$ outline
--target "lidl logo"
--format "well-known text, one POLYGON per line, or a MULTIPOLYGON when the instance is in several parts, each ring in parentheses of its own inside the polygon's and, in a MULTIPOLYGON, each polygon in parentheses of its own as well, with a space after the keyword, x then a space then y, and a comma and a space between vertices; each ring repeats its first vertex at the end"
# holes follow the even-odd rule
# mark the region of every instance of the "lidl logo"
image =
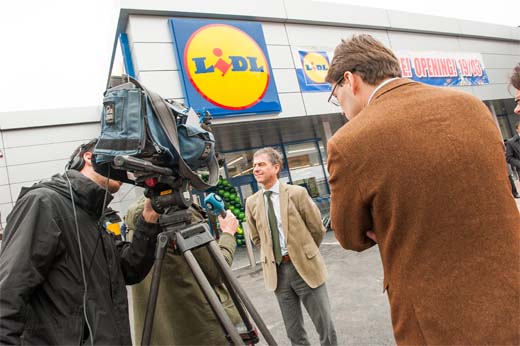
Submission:
POLYGON ((305 52, 305 54, 302 58, 302 64, 305 74, 312 82, 317 83, 325 83, 325 78, 327 74, 329 67, 329 62, 327 57, 322 54, 315 52, 305 52))
POLYGON ((301 90, 304 92, 315 92, 330 91, 330 85, 325 80, 330 65, 329 62, 329 53, 325 51, 311 51, 294 47, 293 54, 297 62, 299 60, 301 66, 297 66, 296 71, 301 90))
POLYGON ((243 22, 221 22, 175 18, 170 20, 179 59, 182 63, 182 70, 184 83, 189 105, 197 110, 207 109, 214 115, 236 114, 266 112, 280 112, 280 107, 277 92, 272 78, 270 65, 260 24, 243 22))

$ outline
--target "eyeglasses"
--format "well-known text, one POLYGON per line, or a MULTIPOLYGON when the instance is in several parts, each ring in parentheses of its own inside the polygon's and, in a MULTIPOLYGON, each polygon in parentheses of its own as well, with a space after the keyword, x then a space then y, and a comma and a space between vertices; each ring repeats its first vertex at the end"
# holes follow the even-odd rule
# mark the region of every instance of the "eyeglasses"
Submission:
POLYGON ((335 106, 340 106, 339 100, 337 98, 334 94, 335 91, 338 86, 339 85, 343 82, 344 78, 344 75, 342 75, 335 84, 328 99, 328 103, 329 102, 335 106))

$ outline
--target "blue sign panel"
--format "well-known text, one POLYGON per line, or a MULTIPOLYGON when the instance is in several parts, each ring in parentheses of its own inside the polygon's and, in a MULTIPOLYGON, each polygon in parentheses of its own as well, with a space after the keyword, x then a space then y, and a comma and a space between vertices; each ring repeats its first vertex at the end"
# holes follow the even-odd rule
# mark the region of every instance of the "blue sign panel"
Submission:
POLYGON ((207 110, 215 117, 250 114, 269 113, 279 113, 281 109, 277 91, 273 76, 261 25, 261 23, 170 18, 169 23, 177 53, 187 104, 198 112, 207 110))

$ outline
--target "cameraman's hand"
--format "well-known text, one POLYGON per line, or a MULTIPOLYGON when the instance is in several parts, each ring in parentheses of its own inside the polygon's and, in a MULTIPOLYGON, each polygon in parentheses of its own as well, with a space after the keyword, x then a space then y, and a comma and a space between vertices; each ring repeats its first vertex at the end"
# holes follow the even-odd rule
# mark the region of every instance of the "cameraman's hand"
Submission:
POLYGON ((160 214, 154 211, 151 204, 151 200, 147 197, 145 200, 143 212, 142 214, 144 219, 147 223, 157 223, 159 218, 160 214))
POLYGON ((218 218, 220 229, 224 232, 233 235, 236 233, 238 225, 238 221, 235 215, 229 210, 227 210, 226 218, 222 218, 219 214, 218 218))

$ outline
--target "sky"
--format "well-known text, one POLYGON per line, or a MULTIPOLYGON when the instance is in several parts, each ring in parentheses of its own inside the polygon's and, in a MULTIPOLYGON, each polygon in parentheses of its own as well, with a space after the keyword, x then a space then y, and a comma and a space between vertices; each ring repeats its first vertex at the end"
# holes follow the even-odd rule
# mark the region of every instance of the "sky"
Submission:
MULTIPOLYGON (((90 106, 101 104, 106 83, 119 11, 119 0, 0 0, 0 112, 90 106)), ((463 1, 447 0, 425 1, 393 0, 312 0, 345 3, 356 5, 390 9, 480 21, 512 26, 520 26, 520 1, 513 0, 463 1)))

